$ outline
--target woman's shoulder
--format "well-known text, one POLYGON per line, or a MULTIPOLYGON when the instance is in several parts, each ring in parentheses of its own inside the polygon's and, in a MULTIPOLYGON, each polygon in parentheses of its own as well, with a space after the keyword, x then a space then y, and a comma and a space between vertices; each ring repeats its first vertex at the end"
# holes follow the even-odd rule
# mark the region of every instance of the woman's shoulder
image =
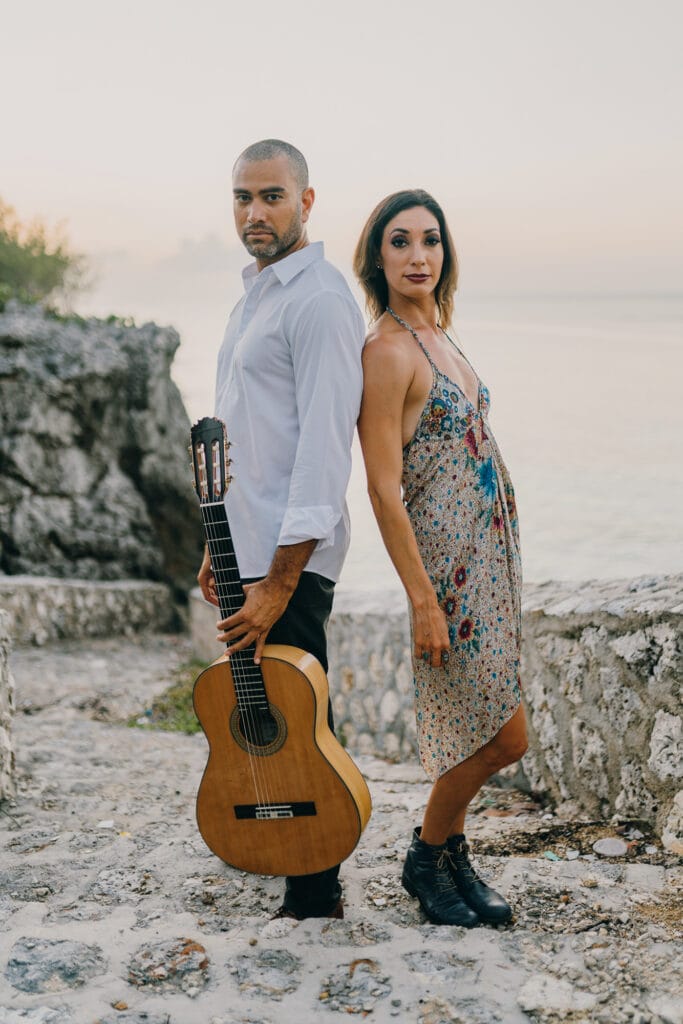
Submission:
POLYGON ((416 367, 413 349, 406 342, 400 331, 396 331, 391 324, 377 321, 368 333, 362 355, 363 369, 366 389, 372 384, 378 384, 383 388, 393 389, 396 395, 404 394, 409 387, 414 376, 416 367))
POLYGON ((411 346, 405 344, 404 330, 391 318, 384 315, 372 324, 366 336, 365 347, 365 353, 375 359, 396 361, 403 362, 411 351, 411 346))

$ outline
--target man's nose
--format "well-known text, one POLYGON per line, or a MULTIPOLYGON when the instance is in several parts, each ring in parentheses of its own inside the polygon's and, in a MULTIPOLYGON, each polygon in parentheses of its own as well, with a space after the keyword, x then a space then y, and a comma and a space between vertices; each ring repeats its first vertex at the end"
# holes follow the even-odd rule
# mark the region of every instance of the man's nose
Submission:
POLYGON ((251 224, 260 222, 265 219, 264 214, 266 208, 264 203, 258 197, 254 197, 248 207, 247 214, 247 222, 251 224))

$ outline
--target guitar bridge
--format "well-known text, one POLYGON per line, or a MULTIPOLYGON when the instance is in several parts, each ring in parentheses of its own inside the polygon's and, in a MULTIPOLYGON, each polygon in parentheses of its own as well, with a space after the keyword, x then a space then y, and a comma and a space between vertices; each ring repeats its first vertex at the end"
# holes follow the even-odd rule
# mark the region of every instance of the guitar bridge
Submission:
POLYGON ((316 816, 315 802, 294 802, 290 803, 246 804, 234 806, 235 815, 237 819, 274 820, 286 819, 303 816, 316 816))

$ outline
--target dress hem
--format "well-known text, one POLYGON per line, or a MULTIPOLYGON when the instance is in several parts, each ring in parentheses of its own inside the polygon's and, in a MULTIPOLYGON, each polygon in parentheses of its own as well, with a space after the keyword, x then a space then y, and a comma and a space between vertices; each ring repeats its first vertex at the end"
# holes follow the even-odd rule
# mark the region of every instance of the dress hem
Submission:
POLYGON ((521 693, 510 713, 499 726, 497 730, 481 742, 479 746, 465 757, 463 757, 439 771, 435 773, 429 771, 420 751, 418 751, 420 763, 425 773, 432 783, 436 783, 443 776, 479 752, 487 743, 491 742, 512 719, 518 710, 522 702, 521 693))

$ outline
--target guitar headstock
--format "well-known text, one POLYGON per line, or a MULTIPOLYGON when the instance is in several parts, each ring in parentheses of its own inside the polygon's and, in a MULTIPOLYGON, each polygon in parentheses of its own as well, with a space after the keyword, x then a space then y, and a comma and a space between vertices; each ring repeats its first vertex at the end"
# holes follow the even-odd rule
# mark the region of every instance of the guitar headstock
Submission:
POLYGON ((228 454, 229 445, 224 424, 219 419, 212 417, 204 417, 192 426, 190 451, 194 476, 194 484, 197 495, 201 504, 221 502, 228 489, 231 478, 228 471, 230 460, 228 454))

